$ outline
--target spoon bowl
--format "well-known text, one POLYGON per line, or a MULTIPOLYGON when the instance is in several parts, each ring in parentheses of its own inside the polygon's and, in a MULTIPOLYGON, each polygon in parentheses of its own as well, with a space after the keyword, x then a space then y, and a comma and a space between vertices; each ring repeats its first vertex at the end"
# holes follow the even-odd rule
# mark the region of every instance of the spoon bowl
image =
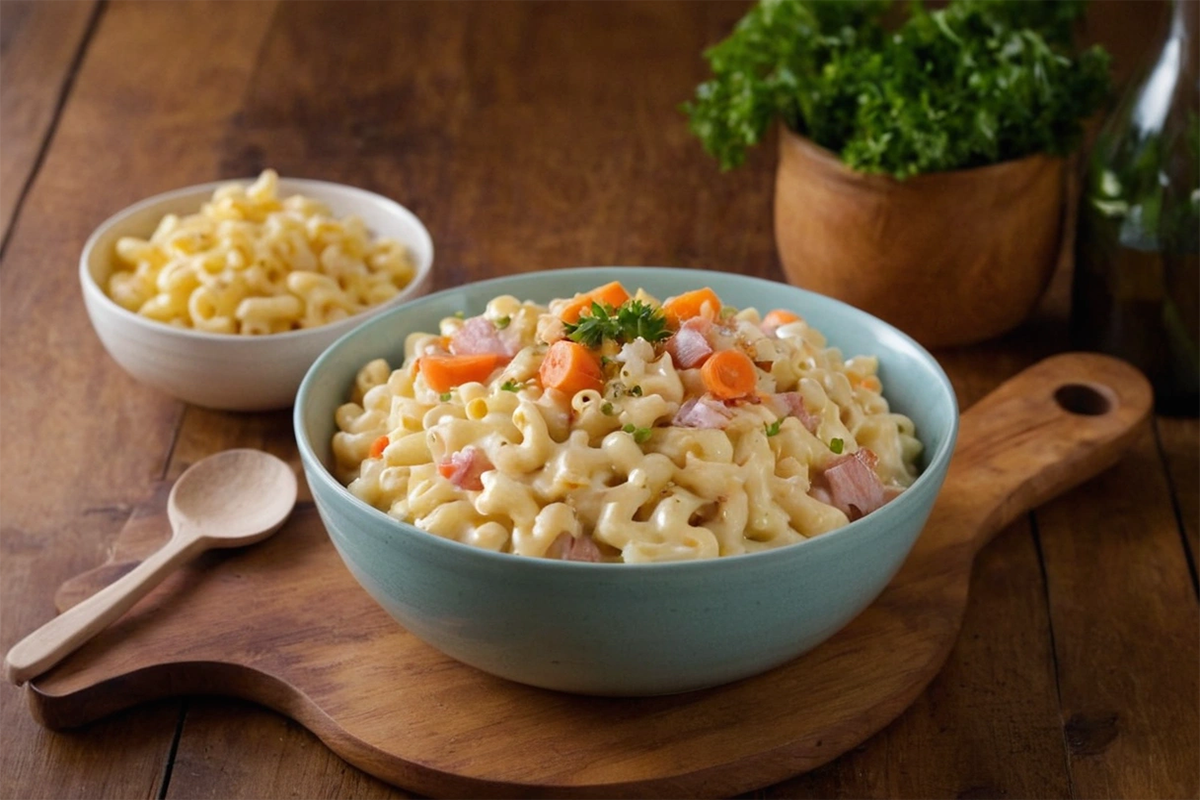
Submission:
POLYGON ((5 663, 6 677, 15 684, 21 684, 49 669, 122 615, 179 566, 207 549, 250 545, 268 537, 282 526, 297 501, 297 480, 291 468, 278 457, 253 449, 236 449, 215 454, 192 465, 178 478, 168 498, 168 516, 174 532, 169 542, 119 580, 29 634, 8 652, 5 663))
POLYGON ((285 462, 264 452, 251 449, 233 449, 210 456, 192 465, 173 486, 168 499, 168 516, 177 537, 183 529, 196 531, 214 547, 236 547, 255 543, 271 535, 283 524, 295 503, 297 487, 295 474, 285 462))

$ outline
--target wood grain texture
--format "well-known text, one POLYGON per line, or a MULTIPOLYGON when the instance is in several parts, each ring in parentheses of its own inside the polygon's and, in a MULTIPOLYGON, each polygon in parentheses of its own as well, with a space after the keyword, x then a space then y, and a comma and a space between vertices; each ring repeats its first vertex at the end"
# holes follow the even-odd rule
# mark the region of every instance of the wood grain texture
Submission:
POLYGON ((912 177, 902 182, 884 175, 864 175, 846 166, 837 155, 789 129, 781 128, 774 211, 776 243, 788 281, 854 305, 892 323, 929 348, 970 344, 997 337, 1024 322, 1037 305, 1056 266, 1061 243, 1065 208, 1065 159, 1038 154, 1000 164, 912 177), (859 231, 861 235, 845 236, 847 230, 859 231))
MULTIPOLYGON (((766 792, 768 797, 1071 797, 1069 768, 1064 753, 1052 637, 1039 549, 1033 530, 1036 512, 1010 525, 977 554, 961 633, 943 668, 928 688, 896 722, 836 762, 766 792)), ((998 381, 1051 355, 1065 336, 1069 308, 1071 229, 1067 233, 1058 269, 1039 307, 1024 325, 1002 338, 968 348, 937 349, 936 356, 950 375, 961 407, 969 409, 996 387, 998 381)))
MULTIPOLYGON (((390 195, 416 212, 430 229, 436 248, 435 289, 515 271, 584 264, 637 263, 729 268, 779 278, 769 234, 770 186, 758 178, 770 172, 770 156, 759 154, 756 172, 722 177, 687 133, 676 105, 704 75, 699 49, 720 37, 745 9, 745 3, 476 3, 452 5, 410 2, 356 4, 354 15, 335 4, 287 3, 276 13, 239 112, 226 134, 221 176, 249 175, 269 164, 285 174, 347 182, 390 195), (638 69, 636 92, 613 77, 646 58, 652 62, 638 69), (734 236, 708 220, 729 219, 734 236)), ((172 773, 172 796, 204 796, 223 773, 218 765, 242 759, 284 723, 266 712, 198 715, 191 711, 178 746, 178 760, 214 768, 172 773)), ((184 419, 170 475, 217 448, 255 440, 279 424, 270 451, 296 458, 285 414, 241 430, 242 421, 190 408, 184 419)), ((311 774, 338 774, 344 763, 323 747, 299 747, 312 736, 294 726, 289 751, 304 758, 267 759, 268 769, 241 771, 239 793, 257 797, 305 793, 311 774)), ((367 787, 374 779, 354 770, 367 787)))
POLYGON ((1039 511, 1054 634, 1063 720, 1074 788, 1078 796, 1196 797, 1200 787, 1194 768, 1198 742, 1200 627, 1195 596, 1153 436, 1148 430, 1137 442, 1130 456, 1085 489, 1085 498, 1067 497, 1039 511))
MULTIPOLYGON (((163 189, 275 167, 287 174, 347 181, 388 193, 420 214, 436 238, 439 288, 517 270, 604 262, 667 264, 729 270, 781 279, 770 227, 774 142, 768 141, 736 172, 721 174, 686 132, 675 106, 705 74, 699 50, 724 36, 749 3, 357 3, 242 4, 106 3, 0 266, 0 645, 8 645, 52 614, 52 587, 101 561, 133 509, 150 500, 151 485, 221 447, 262 446, 296 463, 287 414, 234 416, 183 408, 128 379, 99 349, 77 300, 74 267, 81 242, 96 223, 125 204, 163 189), (66 430, 73 458, 53 458, 66 430)), ((1155 624, 1144 607, 1101 586, 1103 614, 1078 613, 1092 581, 1124 580, 1133 599, 1159 591, 1153 570, 1127 570, 1144 558, 1169 574, 1188 567, 1186 552, 1162 547, 1183 526, 1195 560, 1197 527, 1196 422, 1158 419, 1160 461, 1141 457, 1139 465, 1157 478, 1091 482, 1056 501, 1057 511, 1017 521, 979 553, 961 634, 940 676, 895 723, 838 761, 769 792, 774 796, 1149 796, 1150 790, 1196 785, 1194 740, 1123 730, 1101 754, 1069 756, 1067 724, 1081 707, 1059 705, 1056 685, 1080 669, 1079 690, 1098 680, 1139 684, 1117 710, 1134 719, 1166 718, 1197 727, 1176 676, 1158 683, 1136 677, 1145 662, 1109 645, 1086 657, 1097 628, 1155 624), (1145 529, 1119 546, 1093 550, 1098 563, 1057 559, 1054 576, 1044 577, 1040 548, 1073 536, 1077 513, 1115 505, 1145 529), (1172 781, 1145 781, 1149 757, 1172 781), (1059 637, 1071 643, 1072 658, 1058 659, 1059 637)), ((334 756, 309 733, 276 713, 232 699, 155 702, 63 735, 34 725, 19 693, 0 686, 0 796, 10 797, 344 797, 401 795, 334 756)), ((1069 268, 1055 275, 1044 304, 1027 324, 997 341, 937 353, 966 409, 1007 377, 1065 347, 1069 268)), ((1108 0, 1090 5, 1083 36, 1112 50, 1117 81, 1124 82, 1153 43, 1165 3, 1108 0)), ((4 0, 0 31, 8 49, 28 44, 10 23, 16 4, 4 0)), ((1177 639, 1184 667, 1195 634, 1185 626, 1156 632, 1155 641, 1177 639)), ((0 97, 8 109, 16 85, 8 51, 0 97)), ((1195 614, 1194 592, 1180 613, 1195 614)), ((1078 693, 1098 706, 1107 696, 1078 693)), ((5 133, 3 159, 15 153, 5 133)))
MULTIPOLYGON (((113 3, 105 7, 50 146, 24 200, 21 216, 11 233, 0 274, 2 365, 0 372, 0 505, 3 509, 0 569, 5 598, 0 608, 0 643, 5 649, 54 614, 47 587, 100 561, 134 506, 143 501, 150 484, 163 476, 183 409, 179 403, 133 381, 109 360, 89 326, 78 289, 77 264, 83 242, 96 224, 128 203, 173 186, 209 179, 218 159, 216 147, 234 96, 247 78, 272 9, 266 4, 211 5, 113 3)), ((29 742, 29 747, 0 747, 0 774, 5 796, 67 797, 89 793, 79 775, 92 774, 113 798, 154 794, 166 771, 180 707, 158 707, 135 725, 103 723, 96 740, 46 734, 30 718, 16 688, 0 688, 0 712, 6 740, 29 742)))
POLYGON ((90 638, 125 614, 131 607, 180 566, 206 550, 253 545, 274 533, 288 517, 297 499, 297 481, 292 467, 259 449, 241 448, 222 451, 193 465, 174 484, 167 498, 167 517, 173 534, 159 549, 141 559, 137 566, 87 598, 51 619, 10 648, 5 658, 5 678, 18 685, 48 670, 90 638))
MULTIPOLYGON (((334 553, 312 508, 299 512, 276 537, 244 554, 206 557, 70 659, 32 684, 35 714, 51 727, 78 725, 134 702, 180 693, 213 691, 257 701, 301 721, 348 761, 392 783, 439 796, 488 795, 613 796, 727 794, 771 783, 819 765, 865 739, 904 710, 934 676, 957 638, 975 551, 1015 516, 1118 459, 1145 421, 1152 401, 1144 377, 1119 361, 1076 353, 1046 360, 1004 384, 965 414, 946 486, 910 559, 878 601, 833 639, 798 660, 761 676, 712 690, 660 698, 588 698, 532 689, 478 673, 435 652, 393 623, 355 584, 334 553), (1108 400, 1104 413, 1086 416, 1063 411, 1061 389, 1086 383, 1108 400)), ((72 601, 100 588, 95 578, 111 578, 110 568, 68 586, 72 601)), ((151 537, 153 516, 126 527, 125 540, 151 537)))
POLYGON ((1196 580, 1195 567, 1197 558, 1200 554, 1200 422, 1196 419, 1174 418, 1159 418, 1155 424, 1167 471, 1169 486, 1173 502, 1191 559, 1193 584, 1196 580))
POLYGON ((898 719, 875 736, 828 765, 757 794, 769 798, 1009 797, 1013 798, 1070 797, 1069 776, 1061 750, 1062 734, 1045 599, 1039 576, 1038 554, 1027 521, 1022 520, 999 534, 976 558, 961 632, 941 670, 928 687, 898 719))
POLYGON ((0 4, 0 71, 4 76, 4 91, 0 93, 0 186, 0 242, 7 235, 19 201, 50 133, 72 76, 72 68, 82 49, 89 24, 97 10, 97 0, 71 0, 49 3, 32 0, 7 0, 0 4))

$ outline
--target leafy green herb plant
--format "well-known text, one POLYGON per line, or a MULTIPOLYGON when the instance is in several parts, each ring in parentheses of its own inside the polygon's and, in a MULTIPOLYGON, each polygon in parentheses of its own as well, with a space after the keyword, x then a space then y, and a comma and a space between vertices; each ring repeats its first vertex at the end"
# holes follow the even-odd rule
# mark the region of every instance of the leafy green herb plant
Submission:
POLYGON ((1082 121, 1100 106, 1109 91, 1108 55, 1098 46, 1076 54, 1071 47, 1071 29, 1084 8, 1084 0, 951 0, 945 8, 929 12, 917 2, 894 30, 885 26, 889 0, 761 0, 738 23, 730 36, 705 52, 713 77, 697 87, 694 98, 683 105, 691 130, 725 170, 742 164, 747 148, 759 142, 775 119, 834 153, 852 169, 904 178, 923 173, 976 167, 1040 153, 1065 155, 1078 143, 1082 121))

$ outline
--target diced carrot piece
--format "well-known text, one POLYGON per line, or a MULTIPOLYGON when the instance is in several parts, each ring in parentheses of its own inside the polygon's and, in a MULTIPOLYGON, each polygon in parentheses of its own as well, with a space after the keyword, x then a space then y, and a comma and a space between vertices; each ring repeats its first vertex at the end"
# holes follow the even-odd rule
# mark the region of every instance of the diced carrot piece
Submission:
POLYGON ((617 308, 631 297, 619 281, 613 281, 608 284, 578 295, 559 311, 559 317, 563 322, 575 324, 584 312, 590 310, 593 303, 597 302, 617 308))
POLYGON ((493 353, 485 354, 455 355, 427 355, 420 358, 419 370, 428 385, 437 392, 444 393, 459 385, 470 382, 484 382, 499 363, 499 356, 493 353))
POLYGON ((448 459, 439 463, 437 467, 439 474, 444 478, 450 480, 454 475, 458 468, 458 466, 448 459))
POLYGON ((764 329, 769 328, 776 328, 782 325, 799 321, 800 317, 793 312, 783 309, 774 309, 767 314, 763 319, 761 325, 764 329))
POLYGON ((390 442, 388 435, 381 435, 372 444, 369 452, 370 458, 380 458, 390 442))
POLYGON ((603 390, 603 373, 598 359, 586 346, 569 340, 560 340, 551 345, 539 369, 539 378, 544 388, 554 388, 570 396, 586 389, 603 390))
POLYGON ((750 358, 739 350, 731 350, 716 352, 706 360, 701 368, 701 375, 704 385, 714 397, 724 400, 738 399, 753 394, 757 385, 756 369, 750 358))
POLYGON ((597 288, 588 293, 593 299, 603 304, 606 304, 616 308, 622 305, 630 299, 630 295, 619 281, 614 281, 597 288))
POLYGON ((588 295, 584 294, 576 297, 560 310, 559 317, 564 323, 572 324, 577 323, 584 311, 590 309, 594 300, 588 295))
POLYGON ((684 321, 696 317, 703 317, 710 320, 716 320, 722 308, 722 303, 715 291, 708 287, 704 287, 670 298, 662 304, 662 309, 668 322, 673 328, 678 328, 684 321))

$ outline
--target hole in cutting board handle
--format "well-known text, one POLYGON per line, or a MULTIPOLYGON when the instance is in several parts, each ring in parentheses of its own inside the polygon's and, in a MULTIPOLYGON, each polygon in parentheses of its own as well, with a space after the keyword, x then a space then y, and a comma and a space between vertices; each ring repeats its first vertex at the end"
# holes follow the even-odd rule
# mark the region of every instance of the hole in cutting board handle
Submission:
POLYGON ((1099 387, 1086 384, 1067 384, 1058 388, 1054 394, 1055 400, 1062 408, 1070 413, 1085 416, 1100 416, 1111 411, 1115 403, 1108 392, 1099 387))

